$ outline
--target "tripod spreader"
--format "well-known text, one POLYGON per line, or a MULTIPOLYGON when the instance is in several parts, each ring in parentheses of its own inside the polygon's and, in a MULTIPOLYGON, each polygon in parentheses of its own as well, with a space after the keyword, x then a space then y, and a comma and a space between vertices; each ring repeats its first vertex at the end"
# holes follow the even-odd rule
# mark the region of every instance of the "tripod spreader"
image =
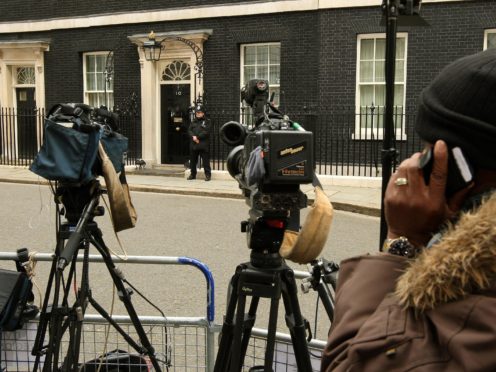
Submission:
POLYGON ((85 207, 83 210, 82 215, 78 222, 67 243, 61 254, 58 262, 57 269, 61 271, 65 269, 69 262, 71 262, 78 249, 79 249, 82 236, 86 228, 87 223, 93 216, 93 212, 97 206, 99 201, 100 194, 96 193, 85 207))
POLYGON ((293 272, 281 259, 281 264, 276 267, 263 268, 254 265, 250 262, 238 266, 230 284, 231 292, 222 329, 219 348, 213 372, 241 372, 253 326, 255 322, 258 305, 261 298, 270 299, 270 308, 267 340, 264 361, 264 366, 254 366, 249 370, 256 371, 272 372, 276 338, 276 330, 279 301, 282 297, 284 303, 286 324, 290 332, 298 370, 302 372, 308 372, 312 371, 309 351, 305 333, 306 324, 300 310, 297 295, 297 290, 293 272), (251 301, 246 314, 247 297, 251 297, 251 301))

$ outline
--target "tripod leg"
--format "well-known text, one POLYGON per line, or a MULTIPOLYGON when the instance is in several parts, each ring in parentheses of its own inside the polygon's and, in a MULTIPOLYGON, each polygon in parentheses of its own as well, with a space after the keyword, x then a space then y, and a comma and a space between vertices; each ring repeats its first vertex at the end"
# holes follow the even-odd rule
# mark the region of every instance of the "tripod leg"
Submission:
POLYGON ((297 296, 297 289, 293 271, 288 268, 282 273, 283 286, 282 287, 282 293, 286 314, 286 323, 289 329, 296 359, 298 371, 307 372, 312 371, 310 356, 306 339, 305 324, 301 313, 297 296))
POLYGON ((113 262, 108 249, 103 240, 100 228, 95 230, 92 235, 91 242, 99 252, 103 258, 108 270, 117 289, 121 295, 121 299, 129 315, 143 347, 147 351, 146 354, 148 355, 153 366, 157 372, 161 372, 161 368, 159 365, 155 355, 154 349, 150 343, 132 303, 130 296, 121 278, 118 273, 117 269, 113 262))
POLYGON ((325 283, 320 282, 318 285, 317 290, 319 296, 323 304, 325 310, 331 323, 333 322, 334 316, 334 300, 332 295, 329 289, 325 283))
POLYGON ((50 296, 54 275, 55 277, 55 270, 57 263, 57 258, 53 257, 52 266, 49 277, 48 276, 47 288, 45 292, 45 297, 43 300, 43 305, 41 309, 40 316, 40 321, 36 332, 36 336, 31 354, 36 356, 33 367, 33 371, 37 371, 40 363, 40 358, 43 354, 44 345, 46 333, 50 316, 48 313, 48 301, 50 300, 50 296))
POLYGON ((89 301, 95 310, 102 315, 103 318, 105 319, 117 330, 130 346, 134 348, 138 353, 142 354, 146 354, 147 350, 140 346, 127 334, 125 330, 116 323, 104 308, 99 305, 92 297, 88 297, 89 301))
POLYGON ((272 298, 271 300, 269 322, 268 326, 267 345, 266 343, 265 357, 264 372, 272 372, 272 367, 274 355, 275 342, 275 338, 277 322, 279 302, 279 298, 272 298))
POLYGON ((60 346, 60 342, 62 338, 62 329, 61 324, 63 320, 63 315, 58 307, 59 295, 62 273, 56 269, 55 278, 55 283, 53 303, 50 318, 50 322, 48 327, 49 333, 49 341, 43 369, 44 372, 50 372, 58 367, 58 363, 60 346), (51 368, 53 364, 54 368, 51 368))
POLYGON ((230 293, 231 291, 221 332, 221 338, 213 372, 229 372, 228 366, 230 361, 229 360, 231 353, 231 348, 233 340, 234 324, 233 320, 235 315, 236 307, 238 300, 238 294, 237 290, 240 273, 243 269, 243 265, 240 265, 231 279, 230 284, 230 293))
POLYGON ((43 353, 44 346, 44 342, 50 316, 47 312, 48 310, 48 304, 50 297, 51 290, 56 269, 57 258, 56 254, 53 259, 50 273, 48 278, 46 291, 42 307, 40 314, 40 320, 37 331, 34 344, 31 353, 32 355, 36 356, 33 368, 33 372, 37 372, 40 361, 40 358, 43 353))
MULTIPOLYGON (((87 299, 90 295, 89 280, 88 271, 89 273, 89 244, 87 240, 83 240, 82 247, 84 250, 84 255, 82 268, 80 288, 79 289, 76 300, 71 310, 68 322, 69 330, 69 342, 68 349, 64 363, 64 369, 69 370, 67 371, 77 370, 79 362, 79 357, 81 341, 83 321, 87 306, 87 299)), ((71 269, 67 285, 70 286, 75 270, 72 269, 76 262, 78 249, 73 257, 71 269)), ((65 300, 67 301, 68 289, 66 292, 65 300)))
POLYGON ((243 328, 243 337, 241 343, 241 360, 243 361, 246 355, 247 350, 251 334, 252 329, 255 323, 256 317, 256 313, 258 306, 260 297, 253 297, 251 301, 250 306, 247 317, 244 321, 243 328))
POLYGON ((233 335, 232 349, 230 357, 230 365, 229 372, 241 371, 242 364, 243 360, 241 358, 241 343, 243 324, 244 318, 244 314, 246 303, 246 297, 243 293, 241 294, 238 293, 237 309, 236 318, 233 335))

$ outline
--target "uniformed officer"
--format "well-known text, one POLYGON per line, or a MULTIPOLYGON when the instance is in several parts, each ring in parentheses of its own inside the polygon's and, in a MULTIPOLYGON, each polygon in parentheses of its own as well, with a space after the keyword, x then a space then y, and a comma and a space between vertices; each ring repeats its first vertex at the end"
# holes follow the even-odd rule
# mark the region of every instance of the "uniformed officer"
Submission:
POLYGON ((204 105, 198 104, 195 107, 195 116, 188 130, 189 135, 191 140, 190 145, 190 152, 191 156, 190 161, 190 165, 191 173, 187 179, 192 180, 196 178, 197 168, 197 161, 199 156, 201 157, 205 174, 205 181, 210 181, 211 177, 211 171, 209 155, 210 124, 205 115, 204 105))

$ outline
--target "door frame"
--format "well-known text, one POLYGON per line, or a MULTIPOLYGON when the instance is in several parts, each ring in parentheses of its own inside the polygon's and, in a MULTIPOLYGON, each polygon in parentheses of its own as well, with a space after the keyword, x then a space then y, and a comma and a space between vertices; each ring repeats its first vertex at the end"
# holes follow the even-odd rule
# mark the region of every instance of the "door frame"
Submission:
POLYGON ((41 145, 39 142, 39 137, 38 118, 37 111, 32 111, 33 117, 29 116, 29 113, 25 112, 20 113, 19 100, 20 102, 20 94, 22 90, 32 90, 32 96, 28 93, 26 97, 30 102, 29 97, 31 96, 32 100, 33 105, 27 105, 26 109, 37 109, 36 104, 36 87, 26 84, 22 85, 18 85, 14 88, 15 100, 15 109, 16 115, 14 116, 15 124, 15 147, 17 159, 29 159, 30 156, 34 156, 37 150, 41 145), (22 134, 27 137, 22 138, 22 134), (23 118, 26 113, 28 116, 23 118))
MULTIPOLYGON (((11 70, 11 75, 12 103, 12 107, 14 107, 16 113, 18 112, 17 89, 30 88, 34 88, 34 95, 35 108, 39 109, 37 98, 37 81, 38 79, 36 71, 37 70, 35 65, 31 63, 17 63, 9 66, 11 70), (27 68, 25 67, 33 68, 34 72, 35 80, 35 84, 21 84, 18 82, 17 69, 20 68, 27 68)), ((19 159, 20 153, 19 134, 19 130, 18 115, 15 115, 14 118, 15 122, 14 131, 14 136, 15 140, 13 144, 9 144, 14 147, 14 152, 17 159, 19 159)), ((42 129, 38 124, 36 119, 35 124, 35 136, 36 144, 37 148, 41 147, 42 140, 41 135, 43 133, 42 129)))
MULTIPOLYGON (((159 158, 161 153, 160 144, 160 110, 159 106, 160 76, 160 61, 156 62, 146 60, 144 53, 143 43, 149 40, 149 33, 141 33, 128 36, 128 39, 137 46, 140 66, 141 86, 142 151, 142 157, 148 164, 153 165, 160 162, 159 158)), ((196 61, 196 56, 192 48, 188 43, 191 42, 203 51, 204 43, 209 37, 213 33, 213 29, 202 29, 198 30, 190 30, 166 32, 156 32, 156 39, 169 38, 164 41, 165 51, 160 55, 161 60, 168 60, 178 58, 189 60, 191 65, 192 61, 196 61), (173 39, 179 37, 189 42, 187 43, 173 39)), ((204 78, 200 81, 195 81, 197 94, 203 94, 203 84, 204 78)))
POLYGON ((156 96, 158 101, 157 120, 157 131, 158 149, 157 164, 167 164, 162 162, 162 122, 161 93, 161 85, 168 85, 189 84, 190 88, 190 105, 193 99, 192 94, 194 89, 193 84, 195 84, 195 79, 193 61, 190 55, 178 54, 174 55, 175 53, 169 52, 166 58, 160 60, 157 64, 157 77, 159 82, 156 96), (180 60, 189 65, 190 69, 190 80, 163 80, 163 70, 172 63, 179 60, 180 60))

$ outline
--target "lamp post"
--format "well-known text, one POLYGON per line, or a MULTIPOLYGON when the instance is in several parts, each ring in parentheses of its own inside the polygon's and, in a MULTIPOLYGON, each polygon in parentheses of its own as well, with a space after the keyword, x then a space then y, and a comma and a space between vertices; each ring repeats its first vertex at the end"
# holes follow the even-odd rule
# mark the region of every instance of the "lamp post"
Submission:
POLYGON ((197 82, 199 86, 203 77, 203 54, 201 49, 197 44, 192 41, 179 36, 167 36, 158 41, 154 32, 152 30, 148 36, 148 40, 144 41, 141 47, 143 51, 146 60, 152 62, 159 62, 162 51, 165 50, 165 41, 179 41, 189 46, 195 54, 195 79, 194 90, 195 104, 202 102, 202 97, 199 93, 197 96, 197 82))
POLYGON ((384 135, 383 139, 382 158, 382 181, 381 204, 381 213, 379 249, 382 250, 382 243, 385 239, 387 234, 387 225, 385 220, 384 207, 384 198, 387 185, 391 176, 393 163, 396 159, 398 154, 393 140, 395 131, 394 124, 394 99, 395 77, 396 47, 397 25, 404 25, 414 26, 419 25, 428 25, 419 15, 422 0, 383 0, 382 6, 383 18, 386 28, 385 74, 386 91, 385 96, 384 135))

